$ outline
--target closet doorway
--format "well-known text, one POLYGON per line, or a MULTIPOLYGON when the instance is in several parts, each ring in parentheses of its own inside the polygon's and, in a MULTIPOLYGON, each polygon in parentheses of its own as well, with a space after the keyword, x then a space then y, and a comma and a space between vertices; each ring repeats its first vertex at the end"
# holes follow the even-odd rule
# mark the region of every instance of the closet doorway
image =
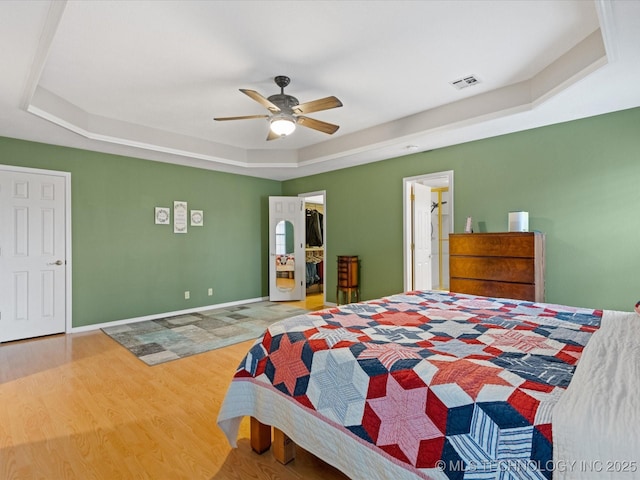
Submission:
POLYGON ((453 171, 438 172, 403 179, 404 242, 404 290, 432 289, 445 291, 449 289, 449 233, 453 232, 453 171))
POLYGON ((319 191, 299 194, 304 200, 305 218, 305 274, 306 284, 303 290, 307 303, 326 304, 326 207, 326 191, 319 191))

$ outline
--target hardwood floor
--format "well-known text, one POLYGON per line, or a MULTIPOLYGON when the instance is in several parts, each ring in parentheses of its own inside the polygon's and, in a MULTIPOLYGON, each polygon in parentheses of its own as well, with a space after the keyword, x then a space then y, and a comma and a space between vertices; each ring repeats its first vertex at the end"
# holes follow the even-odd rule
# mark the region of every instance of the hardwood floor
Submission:
POLYGON ((220 405, 235 369, 252 343, 251 341, 151 367, 147 366, 101 331, 61 335, 0 345, 0 476, 3 480, 32 479, 109 479, 221 479, 346 479, 343 474, 299 448, 295 461, 285 466, 277 463, 270 452, 258 456, 249 449, 249 419, 243 421, 237 449, 231 449, 215 422, 220 405))
POLYGON ((310 294, 306 296, 305 300, 299 301, 287 302, 287 304, 301 308, 313 311, 321 309, 324 307, 323 300, 323 293, 317 293, 315 294, 310 294))

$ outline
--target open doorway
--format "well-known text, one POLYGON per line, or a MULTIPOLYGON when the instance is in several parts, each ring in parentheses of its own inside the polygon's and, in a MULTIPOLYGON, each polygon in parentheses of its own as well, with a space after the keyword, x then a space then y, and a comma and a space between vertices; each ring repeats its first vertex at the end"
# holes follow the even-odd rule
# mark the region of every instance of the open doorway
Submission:
POLYGON ((306 281, 305 296, 307 304, 326 305, 326 202, 326 190, 299 194, 299 196, 304 198, 306 240, 305 245, 305 277, 306 281))
POLYGON ((421 289, 448 290, 449 286, 449 233, 453 232, 453 198, 453 171, 441 172, 410 177, 403 179, 404 242, 404 291, 421 289))

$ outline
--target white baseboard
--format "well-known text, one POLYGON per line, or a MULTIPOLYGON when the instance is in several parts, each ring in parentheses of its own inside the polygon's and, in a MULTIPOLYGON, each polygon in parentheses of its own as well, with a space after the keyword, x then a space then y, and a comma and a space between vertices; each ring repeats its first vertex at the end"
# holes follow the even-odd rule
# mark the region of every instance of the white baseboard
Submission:
POLYGON ((224 308, 232 306, 247 304, 268 300, 270 297, 257 297, 259 298, 248 299, 224 303, 198 307, 184 310, 155 314, 146 316, 119 320, 97 324, 77 327, 73 327, 65 333, 77 333, 90 331, 100 329, 105 327, 109 327, 162 318, 199 312, 208 310, 224 308))

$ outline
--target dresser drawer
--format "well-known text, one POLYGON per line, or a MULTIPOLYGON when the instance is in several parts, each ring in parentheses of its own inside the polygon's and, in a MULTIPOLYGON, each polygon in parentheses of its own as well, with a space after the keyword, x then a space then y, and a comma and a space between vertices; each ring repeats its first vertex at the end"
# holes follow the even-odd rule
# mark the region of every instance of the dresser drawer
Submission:
POLYGON ((505 233, 458 234, 450 236, 450 255, 490 256, 535 258, 535 234, 526 232, 524 233, 505 233))
POLYGON ((534 285, 528 284, 501 282, 480 280, 464 279, 456 279, 452 278, 450 284, 450 291, 453 293, 462 293, 498 298, 518 299, 528 301, 541 301, 541 299, 537 299, 536 290, 534 285))
POLYGON ((461 256, 457 257, 450 257, 450 276, 471 279, 525 283, 535 283, 535 276, 534 263, 533 259, 527 258, 509 257, 505 258, 488 256, 484 257, 461 256))

